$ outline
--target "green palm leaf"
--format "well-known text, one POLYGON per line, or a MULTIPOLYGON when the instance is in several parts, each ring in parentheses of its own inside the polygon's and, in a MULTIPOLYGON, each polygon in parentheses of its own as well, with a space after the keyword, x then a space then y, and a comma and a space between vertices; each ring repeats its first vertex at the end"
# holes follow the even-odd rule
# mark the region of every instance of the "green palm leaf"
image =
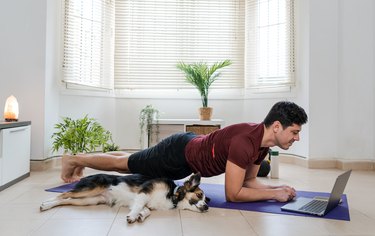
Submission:
POLYGON ((214 63, 211 67, 207 65, 207 63, 200 62, 191 64, 187 64, 183 62, 179 62, 177 65, 177 68, 184 72, 187 83, 188 82, 197 88, 201 96, 203 108, 208 106, 208 95, 209 89, 213 82, 217 80, 220 75, 218 71, 219 69, 223 68, 232 64, 231 60, 225 60, 223 61, 214 63))

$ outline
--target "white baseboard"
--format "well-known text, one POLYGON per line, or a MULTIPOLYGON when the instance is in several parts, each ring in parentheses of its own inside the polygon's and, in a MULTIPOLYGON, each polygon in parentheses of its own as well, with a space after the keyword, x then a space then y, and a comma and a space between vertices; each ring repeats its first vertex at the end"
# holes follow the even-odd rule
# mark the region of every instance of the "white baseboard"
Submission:
POLYGON ((30 170, 33 171, 42 171, 51 169, 56 168, 60 168, 61 166, 61 156, 56 156, 43 160, 31 160, 30 163, 30 170))
POLYGON ((348 169, 357 170, 366 170, 375 171, 375 160, 355 160, 333 159, 311 159, 303 158, 298 156, 282 154, 280 157, 280 162, 294 164, 305 167, 311 169, 331 169, 350 170, 348 169))

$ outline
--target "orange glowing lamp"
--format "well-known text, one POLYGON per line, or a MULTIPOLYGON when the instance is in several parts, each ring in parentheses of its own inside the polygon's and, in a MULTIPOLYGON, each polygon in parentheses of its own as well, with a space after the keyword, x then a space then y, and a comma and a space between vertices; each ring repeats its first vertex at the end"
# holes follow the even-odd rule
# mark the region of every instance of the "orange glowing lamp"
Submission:
POLYGON ((18 121, 19 109, 18 103, 16 97, 15 98, 12 94, 11 96, 7 98, 4 109, 4 118, 6 122, 9 122, 18 121))

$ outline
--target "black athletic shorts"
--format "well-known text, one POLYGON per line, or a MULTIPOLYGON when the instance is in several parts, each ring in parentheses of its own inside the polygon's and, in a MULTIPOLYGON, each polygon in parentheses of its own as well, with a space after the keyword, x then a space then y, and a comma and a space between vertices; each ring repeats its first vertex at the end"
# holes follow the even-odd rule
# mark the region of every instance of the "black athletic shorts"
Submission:
POLYGON ((186 160, 185 153, 185 147, 190 140, 197 136, 193 133, 189 132, 187 133, 178 133, 164 139, 156 145, 154 146, 130 155, 128 162, 128 167, 131 173, 137 173, 152 177, 163 177, 173 179, 175 180, 184 178, 190 175, 192 171, 186 160))

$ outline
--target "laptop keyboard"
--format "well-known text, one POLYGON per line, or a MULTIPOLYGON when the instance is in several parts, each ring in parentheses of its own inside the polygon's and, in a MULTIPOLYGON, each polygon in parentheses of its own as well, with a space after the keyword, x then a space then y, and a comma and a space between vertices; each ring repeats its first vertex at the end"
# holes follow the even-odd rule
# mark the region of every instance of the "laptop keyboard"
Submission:
POLYGON ((304 211, 320 213, 320 212, 324 211, 328 203, 327 201, 317 200, 312 200, 312 201, 308 203, 300 208, 298 209, 304 211))

